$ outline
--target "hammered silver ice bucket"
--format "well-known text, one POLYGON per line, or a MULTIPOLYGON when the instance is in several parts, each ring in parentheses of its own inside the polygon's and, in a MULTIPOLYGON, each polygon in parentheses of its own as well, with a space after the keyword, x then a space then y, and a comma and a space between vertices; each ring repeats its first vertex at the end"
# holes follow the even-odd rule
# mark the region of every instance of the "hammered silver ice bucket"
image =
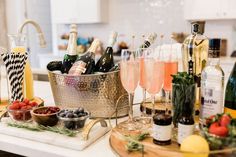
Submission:
POLYGON ((59 74, 52 71, 48 70, 48 74, 52 92, 54 99, 56 105, 65 108, 75 108, 80 106, 91 112, 91 117, 113 118, 117 115, 117 117, 122 117, 128 115, 128 97, 127 93, 123 87, 120 79, 120 75, 119 71, 110 72, 103 74, 95 74, 87 75, 75 76, 64 74, 59 74), (115 115, 116 107, 117 106, 118 111, 115 115))

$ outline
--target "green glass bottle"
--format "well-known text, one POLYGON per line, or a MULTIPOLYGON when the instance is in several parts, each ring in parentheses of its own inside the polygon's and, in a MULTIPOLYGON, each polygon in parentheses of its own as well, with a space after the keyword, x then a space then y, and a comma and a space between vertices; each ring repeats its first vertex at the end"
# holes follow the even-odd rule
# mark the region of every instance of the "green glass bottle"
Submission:
POLYGON ((63 67, 62 72, 64 73, 68 73, 73 64, 76 60, 78 56, 76 51, 77 45, 77 25, 73 24, 71 24, 70 29, 69 41, 68 43, 67 52, 64 56, 63 61, 63 67))
POLYGON ((236 63, 235 63, 232 71, 229 77, 226 88, 225 95, 224 112, 226 113, 230 113, 233 118, 236 118, 236 63))

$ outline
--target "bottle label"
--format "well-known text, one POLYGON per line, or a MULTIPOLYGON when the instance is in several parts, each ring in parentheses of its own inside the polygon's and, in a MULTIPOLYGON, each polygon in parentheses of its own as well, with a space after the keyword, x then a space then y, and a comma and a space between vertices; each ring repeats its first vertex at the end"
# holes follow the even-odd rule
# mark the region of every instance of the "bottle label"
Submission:
POLYGON ((201 97, 201 118, 203 119, 219 113, 222 113, 223 111, 223 92, 222 88, 216 85, 215 87, 208 87, 202 86, 201 97))
POLYGON ((164 126, 153 124, 153 135, 152 135, 155 140, 160 141, 167 141, 171 139, 171 132, 172 126, 170 125, 166 125, 164 126))
POLYGON ((69 71, 69 74, 76 75, 80 75, 86 71, 86 67, 85 69, 86 63, 82 61, 78 61, 76 62, 75 62, 69 71))
POLYGON ((192 125, 186 125, 179 123, 178 124, 178 143, 181 144, 183 140, 184 139, 189 136, 193 134, 194 132, 194 124, 192 125))

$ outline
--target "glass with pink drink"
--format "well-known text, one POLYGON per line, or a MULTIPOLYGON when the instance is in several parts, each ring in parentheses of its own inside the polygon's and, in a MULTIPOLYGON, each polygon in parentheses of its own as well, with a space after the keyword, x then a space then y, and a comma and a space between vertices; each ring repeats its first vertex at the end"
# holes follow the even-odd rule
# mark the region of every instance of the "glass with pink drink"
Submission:
POLYGON ((165 97, 166 103, 169 103, 170 101, 170 96, 172 89, 172 75, 173 75, 177 74, 178 70, 178 62, 177 53, 176 49, 175 49, 171 47, 169 50, 169 52, 166 52, 166 55, 164 65, 164 83, 163 88, 165 92, 165 97))
POLYGON ((145 64, 144 68, 145 66, 146 85, 145 83, 147 92, 151 95, 152 103, 152 117, 155 113, 155 96, 161 89, 163 84, 164 78, 164 62, 161 60, 159 52, 155 51, 155 49, 152 49, 152 51, 147 51, 145 54, 145 60, 144 62, 145 64))
POLYGON ((139 130, 142 126, 139 125, 133 118, 133 101, 134 93, 139 81, 139 72, 140 74, 138 55, 138 51, 134 50, 130 50, 124 49, 126 50, 122 50, 121 56, 120 69, 120 76, 122 84, 125 89, 128 92, 129 96, 129 117, 128 121, 123 122, 118 125, 118 127, 124 130, 129 130, 127 131, 134 130, 139 130))

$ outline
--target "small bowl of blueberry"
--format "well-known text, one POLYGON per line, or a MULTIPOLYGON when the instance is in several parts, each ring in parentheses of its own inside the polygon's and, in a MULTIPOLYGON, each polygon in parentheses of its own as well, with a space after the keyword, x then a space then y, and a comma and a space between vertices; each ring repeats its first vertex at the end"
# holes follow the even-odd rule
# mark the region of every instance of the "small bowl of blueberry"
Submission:
POLYGON ((62 123, 63 124, 65 125, 63 126, 69 129, 74 130, 78 129, 83 128, 86 121, 89 117, 90 116, 89 112, 85 111, 84 108, 80 107, 76 109, 64 109, 60 111, 57 115, 59 119, 62 123))

